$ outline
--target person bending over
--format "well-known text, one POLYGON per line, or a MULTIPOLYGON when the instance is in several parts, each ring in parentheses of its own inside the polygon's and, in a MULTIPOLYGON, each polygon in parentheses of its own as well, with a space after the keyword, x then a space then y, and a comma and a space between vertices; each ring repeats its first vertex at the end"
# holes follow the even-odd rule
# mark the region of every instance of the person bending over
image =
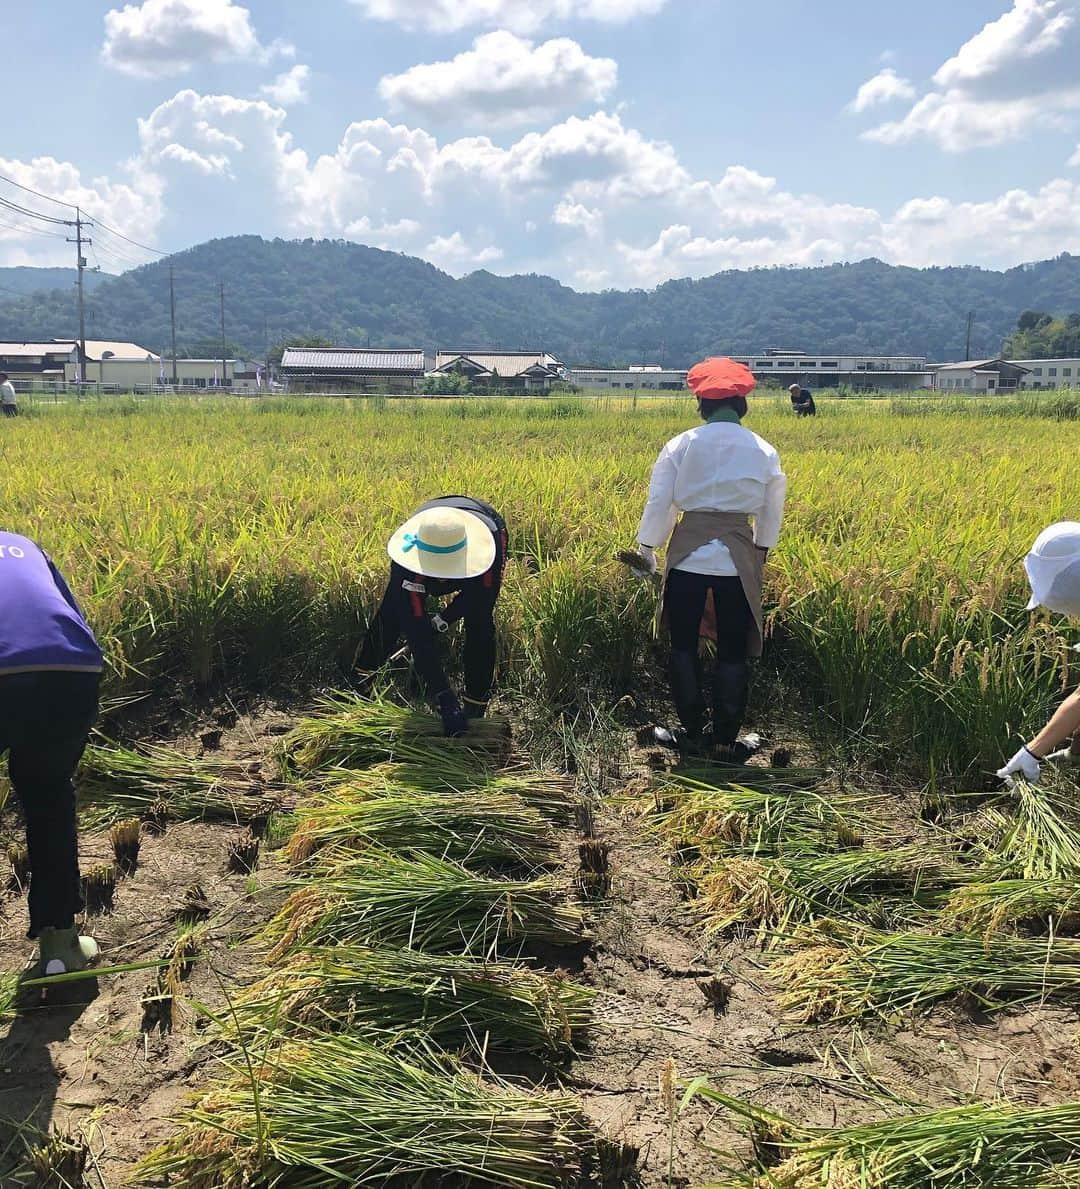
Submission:
POLYGON ((98 691, 103 665, 102 653, 63 577, 42 550, 26 537, 0 531, 0 752, 7 752, 9 776, 25 818, 29 865, 29 938, 39 940, 39 975, 53 975, 83 969, 96 959, 99 950, 92 938, 79 936, 74 920, 83 907, 78 855, 74 775, 98 712, 98 691))
POLYGON ((395 532, 388 545, 391 567, 389 582, 378 615, 379 660, 386 661, 403 635, 409 646, 418 675, 437 706, 447 735, 459 736, 467 732, 469 720, 484 716, 491 695, 496 657, 495 606, 500 593, 507 552, 507 531, 502 516, 488 503, 466 496, 444 496, 426 503, 395 532), (464 707, 447 679, 440 654, 439 637, 460 620, 464 628, 464 707), (442 611, 431 613, 430 599, 452 596, 442 611))
POLYGON ((747 706, 749 683, 748 657, 761 656, 763 635, 762 596, 763 569, 768 550, 776 544, 781 526, 787 482, 776 449, 741 424, 748 410, 746 397, 756 384, 750 370, 732 360, 718 357, 696 365, 687 377, 704 424, 680 434, 665 445, 653 468, 648 499, 638 530, 639 551, 651 570, 656 571, 655 550, 667 544, 666 574, 660 612, 669 624, 671 648, 669 678, 681 730, 656 729, 657 741, 699 751, 704 741, 705 707, 699 668, 699 639, 703 634, 715 637, 712 708, 712 742, 718 762, 742 763, 756 750, 757 740, 739 738, 747 706))
MULTIPOLYGON (((1080 522, 1061 522, 1046 529, 1037 539, 1024 564, 1032 589, 1032 598, 1028 606, 1029 611, 1041 606, 1061 614, 1080 618, 1080 522)), ((1026 743, 1006 765, 997 772, 998 777, 1010 783, 1018 776, 1034 783, 1040 780, 1042 763, 1046 761, 1080 763, 1080 689, 1065 700, 1042 731, 1026 743)))
POLYGON ((789 390, 792 408, 798 417, 816 416, 816 405, 812 393, 798 384, 792 384, 789 390))

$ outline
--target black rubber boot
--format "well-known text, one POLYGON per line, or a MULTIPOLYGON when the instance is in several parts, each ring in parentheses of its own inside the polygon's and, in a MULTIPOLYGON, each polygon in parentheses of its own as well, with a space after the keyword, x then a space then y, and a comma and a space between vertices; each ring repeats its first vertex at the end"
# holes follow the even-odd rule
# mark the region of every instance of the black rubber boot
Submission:
POLYGON ((749 689, 749 673, 747 662, 717 663, 714 672, 713 703, 713 743, 718 748, 734 748, 746 713, 749 689))
POLYGON ((697 658, 695 654, 683 651, 673 651, 670 658, 669 673, 671 693, 683 731, 688 739, 699 740, 703 731, 705 707, 701 692, 697 658))

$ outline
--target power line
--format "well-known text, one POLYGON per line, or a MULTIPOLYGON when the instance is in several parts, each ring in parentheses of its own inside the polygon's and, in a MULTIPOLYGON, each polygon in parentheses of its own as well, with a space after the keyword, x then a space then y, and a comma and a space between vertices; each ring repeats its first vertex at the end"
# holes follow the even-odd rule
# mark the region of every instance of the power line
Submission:
POLYGON ((42 229, 24 226, 9 222, 5 220, 0 220, 0 224, 25 235, 33 235, 47 238, 66 239, 62 233, 46 231, 42 229))
POLYGON ((142 250, 151 252, 161 256, 166 256, 171 254, 167 251, 151 247, 122 234, 100 220, 95 218, 94 221, 98 229, 103 229, 107 232, 132 245, 142 250))
POLYGON ((15 181, 15 180, 4 175, 0 175, 0 180, 8 183, 19 189, 43 199, 74 210, 78 209, 75 205, 40 192, 15 181))
POLYGON ((71 221, 56 218, 41 213, 13 202, 0 196, 0 205, 18 214, 52 224, 69 225, 71 221))

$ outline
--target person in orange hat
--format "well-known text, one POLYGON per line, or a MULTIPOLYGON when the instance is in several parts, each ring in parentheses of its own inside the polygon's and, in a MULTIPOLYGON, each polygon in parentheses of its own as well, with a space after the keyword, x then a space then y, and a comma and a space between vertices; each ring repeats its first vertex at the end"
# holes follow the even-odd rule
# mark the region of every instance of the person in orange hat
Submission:
POLYGON ((749 696, 749 658, 761 655, 763 636, 762 597, 763 568, 769 550, 778 543, 787 485, 777 450, 742 424, 756 380, 745 366, 724 357, 705 360, 690 371, 687 384, 697 397, 702 424, 677 436, 664 446, 652 470, 648 500, 638 530, 639 552, 652 573, 657 570, 656 550, 666 545, 665 578, 659 613, 669 626, 671 645, 669 677, 680 728, 656 728, 657 741, 694 752, 706 748, 705 707, 699 661, 699 642, 703 633, 716 637, 713 675, 711 752, 717 762, 742 764, 761 746, 758 736, 740 736, 749 696))

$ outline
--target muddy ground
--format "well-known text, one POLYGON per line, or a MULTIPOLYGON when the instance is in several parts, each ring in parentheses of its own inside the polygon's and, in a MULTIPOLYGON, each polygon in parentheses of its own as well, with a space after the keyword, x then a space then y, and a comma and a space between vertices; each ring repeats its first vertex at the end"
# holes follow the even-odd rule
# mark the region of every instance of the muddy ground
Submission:
MULTIPOLYGON (((666 858, 617 797, 595 803, 591 831, 612 846, 613 889, 609 900, 589 907, 594 943, 586 955, 547 955, 599 990, 596 1030, 587 1052, 544 1078, 580 1094, 588 1117, 604 1136, 638 1148, 641 1186, 700 1185, 720 1177, 724 1163, 750 1156, 745 1128, 696 1104, 672 1123, 659 1088, 668 1061, 683 1081, 705 1074, 728 1093, 742 1094, 805 1123, 833 1125, 882 1115, 866 1094, 869 1079, 906 1098, 936 1105, 1003 1093, 1022 1103, 1062 1101, 1080 1095, 1077 1013, 1055 1009, 1012 1011, 984 1021, 947 1006, 898 1029, 797 1028, 779 1018, 765 958, 753 938, 732 937, 706 945, 674 880, 666 858), (731 987, 726 1009, 717 1011, 701 987, 718 978, 731 987)), ((0 1124, 0 1149, 10 1169, 16 1151, 52 1126, 86 1135, 93 1153, 87 1184, 114 1187, 128 1182, 136 1161, 167 1133, 184 1100, 207 1082, 214 1056, 203 1042, 205 1016, 193 1004, 221 1012, 230 989, 260 972, 243 943, 270 916, 282 897, 283 864, 267 844, 253 876, 228 871, 227 849, 241 828, 223 824, 172 824, 159 836, 145 834, 137 868, 118 885, 114 907, 89 922, 109 965, 153 961, 169 951, 177 937, 176 909, 194 884, 204 893, 200 946, 172 1030, 148 1019, 141 1001, 154 972, 138 971, 81 984, 66 1002, 32 1007, 0 1030, 0 1124)), ((158 733, 185 750, 198 751, 205 741, 239 759, 268 761, 292 715, 264 705, 160 725, 158 733)), ((599 759, 601 786, 637 789, 661 761, 638 744, 629 726, 616 750, 599 759)), ((33 948, 25 939, 25 898, 11 889, 0 902, 0 973, 20 969, 33 948)), ((100 830, 83 836, 83 869, 112 858, 108 838, 100 830)), ((802 764, 816 759, 797 731, 772 730, 768 748, 788 747, 802 764)), ((567 889, 579 838, 569 829, 565 841, 567 889)), ((0 821, 0 844, 18 827, 10 810, 0 821)), ((898 798, 899 833, 906 813, 898 798)))

